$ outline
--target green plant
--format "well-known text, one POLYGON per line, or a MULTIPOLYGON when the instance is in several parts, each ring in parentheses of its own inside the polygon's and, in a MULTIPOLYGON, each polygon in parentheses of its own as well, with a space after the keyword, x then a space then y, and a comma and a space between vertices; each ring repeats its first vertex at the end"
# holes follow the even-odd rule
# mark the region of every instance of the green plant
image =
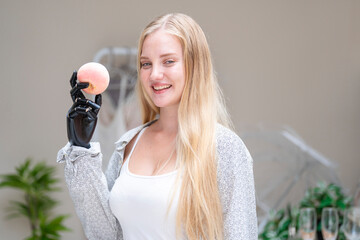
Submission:
POLYGON ((52 192, 60 190, 60 189, 54 186, 59 180, 54 177, 55 169, 54 167, 47 166, 45 162, 36 163, 33 167, 31 159, 26 159, 24 163, 17 167, 15 174, 8 174, 0 175, 0 188, 5 187, 13 188, 23 192, 23 197, 22 201, 11 201, 10 204, 8 217, 16 217, 25 216, 29 220, 31 232, 31 236, 26 239, 29 240, 56 240, 61 238, 59 232, 70 230, 64 226, 63 222, 67 216, 65 215, 60 215, 52 218, 48 217, 51 215, 51 210, 56 206, 57 202, 48 195, 52 192))
MULTIPOLYGON (((289 227, 291 226, 298 230, 299 226, 298 217, 299 219, 299 209, 305 207, 311 207, 316 209, 317 215, 317 221, 318 239, 322 240, 321 231, 321 213, 323 208, 328 207, 333 207, 339 209, 339 227, 341 226, 343 217, 343 210, 351 206, 352 198, 347 196, 342 192, 341 187, 331 183, 327 185, 323 182, 319 182, 316 187, 308 189, 305 194, 305 196, 298 205, 292 208, 289 204, 286 210, 281 209, 275 213, 271 213, 269 220, 266 224, 262 233, 259 234, 259 239, 266 240, 284 240, 289 238, 289 227)), ((344 235, 339 229, 337 240, 346 240, 344 235)))
POLYGON ((275 212, 274 211, 270 213, 270 217, 264 228, 263 232, 259 235, 259 239, 268 240, 285 240, 289 238, 289 227, 293 227, 297 228, 298 222, 298 215, 299 211, 297 207, 292 208, 289 204, 286 209, 280 209, 279 211, 275 212))
MULTIPOLYGON (((300 203, 300 208, 305 207, 311 207, 316 209, 317 217, 317 228, 318 236, 319 240, 323 240, 320 233, 321 231, 321 215, 323 208, 329 207, 333 207, 338 209, 339 217, 339 226, 341 226, 343 219, 343 212, 345 209, 350 207, 352 202, 352 198, 347 196, 342 192, 341 187, 337 186, 338 185, 332 184, 327 185, 323 182, 319 182, 315 188, 309 189, 306 192, 305 196, 300 203)), ((340 240, 344 240, 346 239, 343 233, 340 230, 337 239, 340 240)))

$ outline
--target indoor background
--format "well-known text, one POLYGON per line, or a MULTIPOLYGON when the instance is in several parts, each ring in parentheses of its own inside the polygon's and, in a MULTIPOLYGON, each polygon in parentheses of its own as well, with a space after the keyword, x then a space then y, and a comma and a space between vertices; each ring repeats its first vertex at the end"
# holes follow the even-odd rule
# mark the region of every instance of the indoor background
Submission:
MULTIPOLYGON (((74 230, 64 234, 64 239, 84 239, 81 227, 68 194, 63 177, 63 166, 56 163, 56 154, 67 142, 65 115, 72 102, 69 96, 69 79, 73 70, 92 60, 96 52, 103 47, 136 47, 139 34, 146 24, 156 16, 170 12, 183 12, 193 17, 202 27, 208 38, 214 61, 214 65, 237 133, 241 135, 244 126, 264 123, 269 125, 290 126, 312 147, 338 164, 337 172, 342 184, 350 193, 354 192, 360 176, 360 1, 355 0, 289 1, 244 1, 238 0, 212 1, 202 0, 162 1, 88 0, 56 1, 46 0, 20 1, 0 0, 0 7, 0 100, 0 143, 1 163, 0 174, 8 173, 30 156, 36 161, 44 160, 57 168, 57 175, 61 180, 60 185, 64 191, 55 194, 60 203, 56 210, 59 214, 72 214, 65 224, 74 230)), ((29 234, 28 223, 23 219, 5 220, 6 210, 9 201, 20 197, 19 191, 0 189, 0 233, 2 239, 22 239, 29 234)))

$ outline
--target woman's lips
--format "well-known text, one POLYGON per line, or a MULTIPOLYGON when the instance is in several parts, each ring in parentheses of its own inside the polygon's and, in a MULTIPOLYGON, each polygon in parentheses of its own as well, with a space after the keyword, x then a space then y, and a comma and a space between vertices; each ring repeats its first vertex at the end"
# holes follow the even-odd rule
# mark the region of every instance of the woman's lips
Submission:
POLYGON ((153 91, 157 94, 160 94, 166 91, 173 86, 169 84, 164 84, 162 85, 153 85, 152 87, 153 91))
POLYGON ((156 85, 152 86, 154 90, 160 90, 169 88, 172 86, 169 84, 165 85, 160 85, 154 86, 156 85))

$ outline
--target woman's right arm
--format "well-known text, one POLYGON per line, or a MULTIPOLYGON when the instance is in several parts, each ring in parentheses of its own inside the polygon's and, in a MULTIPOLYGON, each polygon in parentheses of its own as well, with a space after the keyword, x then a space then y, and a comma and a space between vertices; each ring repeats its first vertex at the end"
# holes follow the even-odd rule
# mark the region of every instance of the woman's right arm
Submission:
POLYGON ((82 224, 86 237, 90 240, 97 240, 101 239, 106 240, 122 239, 122 234, 120 226, 115 217, 112 213, 109 204, 109 197, 110 193, 106 178, 102 171, 102 157, 99 143, 91 143, 89 149, 83 147, 73 146, 72 147, 69 142, 65 147, 60 150, 57 157, 57 161, 65 164, 64 173, 65 171, 65 180, 67 184, 70 195, 73 201, 76 212, 82 224))
MULTIPOLYGON (((95 102, 86 99, 81 90, 87 87, 88 83, 78 83, 76 70, 72 75, 70 81, 71 89, 70 93, 73 103, 67 114, 67 132, 69 143, 58 152, 57 161, 61 163, 65 163, 65 179, 78 216, 81 222, 86 235, 89 240, 101 239, 105 240, 122 239, 122 234, 120 226, 111 211, 109 204, 109 197, 112 184, 108 185, 107 181, 102 171, 102 156, 99 143, 90 143, 97 121, 97 115, 101 106, 101 95, 96 95, 95 102)), ((119 155, 115 154, 110 162, 114 162, 119 155)))

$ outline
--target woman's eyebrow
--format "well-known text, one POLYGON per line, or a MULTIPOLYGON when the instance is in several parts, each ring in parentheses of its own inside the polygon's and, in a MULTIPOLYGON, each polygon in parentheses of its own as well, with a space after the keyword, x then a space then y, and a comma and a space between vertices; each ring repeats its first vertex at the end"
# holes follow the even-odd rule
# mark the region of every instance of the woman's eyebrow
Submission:
POLYGON ((174 53, 168 53, 160 55, 161 58, 171 56, 175 56, 178 54, 174 53))
MULTIPOLYGON (((172 56, 177 56, 177 54, 175 53, 164 53, 166 54, 161 54, 160 57, 161 58, 172 56)), ((140 56, 140 61, 142 59, 146 59, 146 60, 150 58, 146 56, 140 56)))

